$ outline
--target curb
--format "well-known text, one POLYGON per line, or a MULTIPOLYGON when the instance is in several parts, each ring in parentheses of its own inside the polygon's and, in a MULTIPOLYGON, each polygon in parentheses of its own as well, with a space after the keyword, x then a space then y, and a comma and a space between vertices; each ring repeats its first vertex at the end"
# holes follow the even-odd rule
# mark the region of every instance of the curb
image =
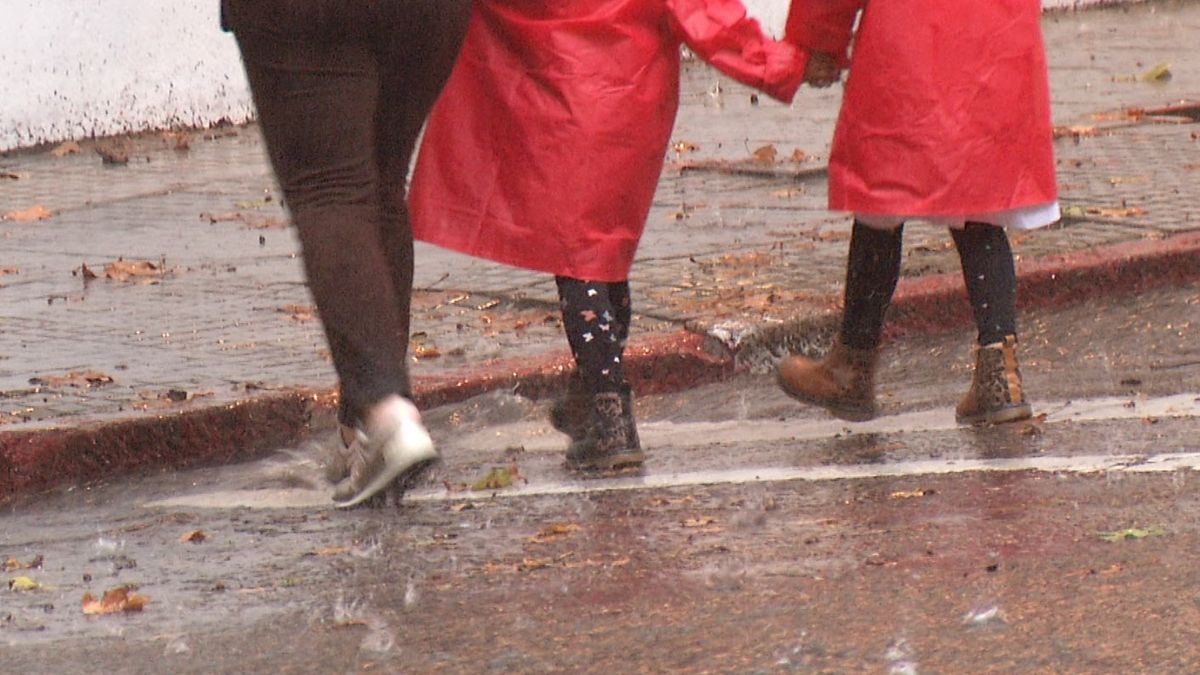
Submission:
MULTIPOLYGON (((0 502, 19 493, 35 492, 65 483, 81 483, 152 469, 165 470, 249 460, 281 447, 294 445, 332 426, 337 397, 332 390, 295 389, 265 394, 232 404, 198 408, 175 413, 102 420, 76 420, 72 425, 0 432, 0 502)), ((497 389, 509 389, 533 399, 544 398, 560 391, 572 363, 566 349, 537 359, 509 359, 484 362, 474 371, 450 377, 415 377, 413 398, 421 409, 457 402, 497 389)), ((625 362, 631 384, 641 393, 656 393, 677 390, 726 378, 733 372, 733 360, 716 357, 704 351, 704 336, 682 331, 644 337, 629 344, 625 362)))
MULTIPOLYGON (((1059 307, 1098 297, 1117 297, 1136 294, 1158 287, 1200 281, 1200 230, 1158 239, 1146 239, 1072 251, 1017 263, 1018 311, 1059 307)), ((735 370, 748 369, 756 373, 769 370, 780 356, 788 352, 817 358, 823 355, 840 325, 840 312, 833 311, 767 326, 727 323, 698 328, 707 334, 709 352, 733 359, 735 370)), ((947 273, 900 280, 886 322, 884 340, 900 336, 941 333, 971 325, 972 313, 960 273, 947 273)))
MULTIPOLYGON (((233 404, 194 409, 172 414, 81 422, 66 426, 0 432, 0 500, 70 482, 78 483, 151 469, 166 470, 251 459, 276 448, 295 444, 332 425, 335 396, 331 391, 297 389, 263 395, 233 404)), ((760 325, 729 322, 643 337, 629 343, 625 363, 631 384, 641 394, 670 392, 725 379, 742 370, 766 371, 783 352, 820 356, 837 330, 839 313, 828 312, 778 324, 760 325)), ((1063 253, 1018 263, 1018 305, 1021 310, 1064 306, 1095 297, 1131 295, 1162 286, 1200 281, 1200 230, 1160 239, 1135 241, 1063 253)), ((566 349, 535 359, 503 359, 482 363, 473 371, 453 376, 414 378, 414 398, 421 409, 457 402, 492 390, 507 389, 537 400, 559 392, 572 363, 566 349)), ((887 337, 935 333, 958 329, 971 323, 971 312, 959 274, 940 274, 900 281, 889 313, 887 337)))

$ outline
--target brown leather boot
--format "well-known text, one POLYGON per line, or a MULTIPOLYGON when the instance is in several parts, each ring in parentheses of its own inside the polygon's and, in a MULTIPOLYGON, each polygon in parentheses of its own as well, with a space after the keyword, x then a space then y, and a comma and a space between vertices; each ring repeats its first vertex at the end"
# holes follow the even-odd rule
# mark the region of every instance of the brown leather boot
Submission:
POLYGON ((1000 342, 976 348, 976 363, 971 388, 956 407, 956 420, 961 424, 997 424, 1027 419, 1032 416, 1032 408, 1025 398, 1015 351, 1017 337, 1010 335, 1000 342))
POLYGON ((817 362, 798 356, 785 357, 778 365, 777 378, 780 386, 789 395, 803 402, 823 407, 836 418, 852 421, 864 421, 874 418, 877 412, 874 391, 874 378, 878 355, 878 349, 855 349, 844 346, 839 339, 834 344, 824 360, 817 362))

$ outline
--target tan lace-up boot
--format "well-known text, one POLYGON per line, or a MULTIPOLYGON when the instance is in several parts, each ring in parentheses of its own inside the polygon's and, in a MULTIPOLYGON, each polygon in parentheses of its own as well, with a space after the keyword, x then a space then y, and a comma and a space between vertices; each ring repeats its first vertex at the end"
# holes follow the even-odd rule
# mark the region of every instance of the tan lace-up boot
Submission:
POLYGON ((1005 336, 1004 341, 975 348, 976 364, 970 389, 956 407, 956 419, 961 424, 997 424, 1022 420, 1032 417, 1031 405, 1026 401, 1016 355, 1016 336, 1005 336))
POLYGON ((874 418, 877 412, 874 390, 874 379, 878 356, 878 349, 855 349, 846 347, 837 339, 824 360, 818 362, 799 356, 789 356, 779 363, 777 373, 778 383, 786 393, 800 401, 822 407, 838 418, 853 421, 864 421, 874 418))

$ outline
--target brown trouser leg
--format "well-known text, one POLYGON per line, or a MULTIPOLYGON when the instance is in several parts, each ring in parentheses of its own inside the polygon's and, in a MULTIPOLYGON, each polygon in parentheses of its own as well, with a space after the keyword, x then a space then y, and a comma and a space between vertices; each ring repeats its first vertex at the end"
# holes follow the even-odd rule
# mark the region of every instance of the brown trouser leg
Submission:
POLYGON ((342 389, 342 422, 358 423, 372 404, 391 394, 409 395, 410 388, 406 362, 413 273, 413 238, 405 201, 405 178, 419 130, 451 70, 465 31, 470 2, 463 0, 225 0, 228 21, 238 39, 268 151, 299 235, 308 283, 323 324, 342 389))

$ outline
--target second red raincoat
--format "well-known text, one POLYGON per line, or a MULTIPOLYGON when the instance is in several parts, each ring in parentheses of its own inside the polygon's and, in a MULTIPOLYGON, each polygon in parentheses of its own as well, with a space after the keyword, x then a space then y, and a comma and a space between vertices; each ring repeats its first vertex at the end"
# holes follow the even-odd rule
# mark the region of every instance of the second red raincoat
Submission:
POLYGON ((812 52, 827 52, 845 59, 857 11, 865 6, 854 40, 852 60, 829 162, 829 208, 864 214, 930 215, 945 216, 999 212, 1056 202, 1056 185, 1047 73, 1040 23, 1041 2, 1033 0, 794 0, 788 22, 786 39, 812 52))
POLYGON ((626 280, 662 169, 678 105, 680 41, 726 74, 788 102, 801 83, 804 55, 788 44, 767 39, 737 0, 564 0, 546 3, 529 0, 477 0, 460 59, 429 119, 412 182, 409 203, 416 238, 468 254, 537 271, 595 281, 626 280))

